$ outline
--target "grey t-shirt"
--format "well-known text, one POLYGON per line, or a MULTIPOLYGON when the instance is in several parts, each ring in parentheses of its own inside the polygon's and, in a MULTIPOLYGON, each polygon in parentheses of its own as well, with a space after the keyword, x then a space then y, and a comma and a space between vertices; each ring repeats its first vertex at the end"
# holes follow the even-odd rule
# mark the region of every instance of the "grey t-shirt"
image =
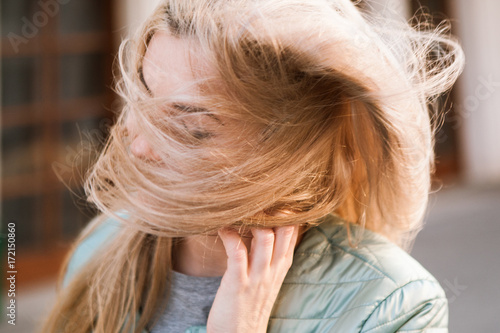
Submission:
POLYGON ((151 330, 152 333, 182 333, 191 326, 206 325, 209 313, 216 294, 221 282, 222 277, 200 277, 190 276, 177 272, 173 271, 170 297, 163 313, 159 314, 159 318, 155 325, 151 330))

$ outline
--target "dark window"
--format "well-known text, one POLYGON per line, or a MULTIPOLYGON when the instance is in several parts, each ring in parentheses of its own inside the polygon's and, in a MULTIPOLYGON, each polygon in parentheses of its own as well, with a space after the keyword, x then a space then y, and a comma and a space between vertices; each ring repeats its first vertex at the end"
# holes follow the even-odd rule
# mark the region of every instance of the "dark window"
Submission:
MULTIPOLYGON (((63 252, 67 251, 69 242, 96 213, 84 200, 82 188, 83 175, 96 156, 89 148, 99 149, 107 134, 105 130, 111 121, 111 104, 115 97, 111 89, 112 79, 113 43, 110 0, 73 0, 69 1, 1 0, 1 31, 2 45, 1 52, 2 82, 1 94, 2 118, 2 224, 5 229, 7 222, 15 222, 17 226, 16 244, 20 262, 42 262, 52 263, 51 258, 63 258, 63 252)), ((46 269, 37 264, 24 267, 19 279, 39 278, 41 274, 55 274, 59 265, 55 264, 46 269)))

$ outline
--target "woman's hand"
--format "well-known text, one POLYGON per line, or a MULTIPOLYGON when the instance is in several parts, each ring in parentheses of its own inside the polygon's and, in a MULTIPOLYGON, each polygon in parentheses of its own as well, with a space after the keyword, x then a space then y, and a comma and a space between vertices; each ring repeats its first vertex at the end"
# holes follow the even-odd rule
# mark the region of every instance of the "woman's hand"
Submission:
POLYGON ((208 318, 207 327, 207 333, 243 333, 247 332, 256 333, 266 332, 269 319, 273 306, 284 279, 292 263, 294 250, 298 234, 298 226, 286 226, 273 229, 251 229, 253 236, 249 254, 240 236, 236 231, 224 230, 219 231, 219 235, 223 242, 228 257, 227 262, 227 269, 223 277, 208 318))

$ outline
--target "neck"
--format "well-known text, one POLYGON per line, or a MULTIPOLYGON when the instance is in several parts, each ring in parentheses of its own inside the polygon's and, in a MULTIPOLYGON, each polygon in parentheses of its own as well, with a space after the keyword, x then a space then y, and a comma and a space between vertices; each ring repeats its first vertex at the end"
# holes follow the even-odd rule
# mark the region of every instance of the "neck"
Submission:
MULTIPOLYGON (((174 246, 173 251, 173 270, 191 276, 207 277, 222 276, 226 270, 227 266, 227 256, 222 242, 218 236, 204 235, 199 235, 195 236, 191 236, 180 239, 174 246)), ((251 241, 251 237, 242 237, 243 241, 248 250, 250 250, 251 241)))
MULTIPOLYGON (((215 235, 197 235, 183 238, 176 243, 173 248, 173 270, 190 276, 207 277, 223 276, 227 267, 227 256, 222 240, 215 235)), ((250 254, 251 242, 251 233, 241 237, 250 254)), ((296 245, 297 247, 302 237, 303 228, 299 228, 299 235, 296 245)))

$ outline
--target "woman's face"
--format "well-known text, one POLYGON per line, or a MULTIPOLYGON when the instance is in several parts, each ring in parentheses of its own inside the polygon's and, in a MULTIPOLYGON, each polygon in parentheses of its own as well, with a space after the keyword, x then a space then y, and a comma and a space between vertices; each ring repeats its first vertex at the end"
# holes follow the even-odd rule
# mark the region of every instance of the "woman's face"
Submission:
MULTIPOLYGON (((199 139, 209 139, 218 144, 224 144, 228 138, 224 130, 234 124, 234 120, 224 117, 207 114, 208 110, 201 105, 193 103, 199 93, 199 86, 195 84, 196 80, 195 73, 209 73, 210 68, 199 59, 190 55, 189 48, 193 46, 185 40, 170 35, 164 32, 156 32, 149 44, 143 62, 142 70, 143 82, 153 97, 163 97, 174 94, 182 97, 182 100, 176 101, 167 107, 175 112, 183 113, 183 125, 192 135, 199 139)), ((127 129, 132 138, 130 150, 134 156, 141 158, 159 160, 159 156, 150 146, 144 136, 136 130, 134 118, 132 114, 127 118, 127 129)))

